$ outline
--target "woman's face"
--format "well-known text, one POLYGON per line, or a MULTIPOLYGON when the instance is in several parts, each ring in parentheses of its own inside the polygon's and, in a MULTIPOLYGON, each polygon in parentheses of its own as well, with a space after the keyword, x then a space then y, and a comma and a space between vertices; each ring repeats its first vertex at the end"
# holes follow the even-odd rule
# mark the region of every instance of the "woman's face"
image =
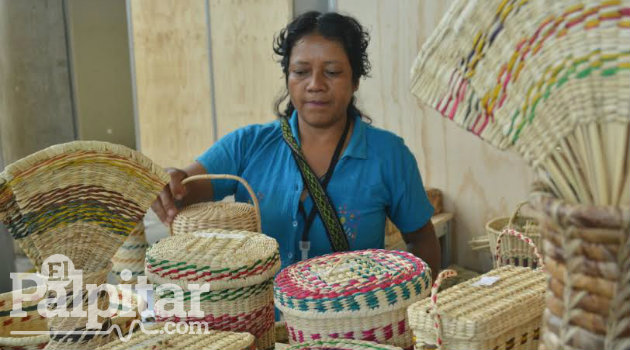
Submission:
POLYGON ((352 70, 347 56, 343 47, 339 42, 327 39, 318 34, 310 34, 297 41, 292 49, 289 64, 287 84, 291 102, 297 110, 301 120, 311 126, 319 128, 325 128, 345 120, 347 108, 354 92, 359 87, 352 83, 352 70))

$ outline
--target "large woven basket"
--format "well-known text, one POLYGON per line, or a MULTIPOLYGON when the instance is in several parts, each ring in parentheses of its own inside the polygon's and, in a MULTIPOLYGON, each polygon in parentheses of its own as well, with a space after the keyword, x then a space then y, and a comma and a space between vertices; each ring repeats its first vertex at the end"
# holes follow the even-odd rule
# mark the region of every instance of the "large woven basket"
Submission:
MULTIPOLYGON (((454 286, 438 294, 439 287, 443 279, 456 275, 454 270, 445 270, 441 272, 431 290, 431 298, 413 304, 408 310, 410 323, 415 336, 417 349, 434 348, 455 350, 460 349, 529 349, 536 350, 538 346, 542 314, 544 306, 545 277, 541 269, 535 269, 506 265, 497 268, 483 275, 454 286)), ((522 240, 535 250, 535 256, 540 257, 534 244, 530 239, 511 229, 506 229, 498 237, 499 242, 506 233, 522 240)))
POLYGON ((254 337, 248 333, 239 333, 211 330, 207 329, 202 326, 184 325, 177 324, 168 326, 162 322, 148 326, 143 326, 139 329, 130 337, 123 339, 118 339, 95 349, 97 350, 160 350, 164 349, 181 350, 187 350, 191 349, 200 350, 255 350, 254 337), (189 333, 181 333, 177 330, 187 331, 189 333))
POLYGON ((533 241, 536 245, 538 250, 542 252, 542 239, 538 222, 535 218, 521 215, 521 209, 528 202, 523 202, 518 205, 511 217, 500 217, 490 220, 486 225, 486 229, 488 240, 488 244, 491 251, 494 262, 500 259, 500 264, 504 265, 507 264, 526 267, 536 267, 536 260, 533 251, 524 241, 512 236, 508 236, 501 240, 500 255, 497 255, 497 243, 500 233, 506 228, 510 228, 523 233, 533 241))
POLYGON ((401 348, 393 346, 380 344, 374 342, 346 339, 327 339, 323 340, 319 340, 298 344, 284 348, 287 350, 322 350, 326 349, 343 350, 401 350, 401 348))
POLYGON ((543 216, 542 227, 544 241, 543 246, 548 277, 548 290, 544 320, 543 342, 548 349, 630 349, 630 207, 612 207, 571 204, 543 192, 534 192, 532 196, 532 205, 540 211, 543 216))
POLYGON ((253 205, 247 203, 235 202, 213 202, 197 203, 182 209, 176 216, 171 226, 171 233, 174 235, 193 232, 210 229, 240 230, 254 232, 262 232, 261 226, 260 211, 258 201, 254 191, 246 181, 238 176, 228 175, 205 174, 192 176, 187 178, 182 182, 184 185, 193 181, 204 180, 212 180, 229 179, 238 181, 243 185, 250 195, 253 205))
POLYGON ((144 274, 144 264, 146 251, 149 245, 146 239, 144 224, 141 222, 128 236, 111 260, 113 264, 112 271, 119 283, 133 284, 137 281, 137 277, 144 274), (121 273, 125 270, 129 270, 130 278, 122 278, 121 273))
POLYGON ((274 290, 276 306, 283 312, 287 325, 290 344, 313 340, 342 338, 373 341, 408 348, 414 346, 406 315, 406 307, 412 303, 419 300, 428 294, 431 278, 429 266, 420 259, 407 252, 371 249, 359 251, 335 253, 309 259, 287 267, 276 276, 274 290))
MULTIPOLYGON (((277 241, 262 234, 244 231, 208 230, 185 235, 170 236, 153 245, 147 252, 146 263, 146 275, 153 284, 173 283, 180 286, 186 291, 183 296, 186 305, 192 294, 187 290, 188 283, 209 284, 210 292, 201 293, 200 309, 205 315, 201 317, 190 317, 181 318, 169 315, 160 315, 156 309, 156 320, 161 321, 186 321, 205 322, 213 329, 240 332, 246 331, 256 336, 256 345, 260 350, 272 348, 275 342, 274 329, 273 277, 280 268, 280 260, 277 241)), ((175 297, 169 293, 156 293, 156 300, 175 297)))

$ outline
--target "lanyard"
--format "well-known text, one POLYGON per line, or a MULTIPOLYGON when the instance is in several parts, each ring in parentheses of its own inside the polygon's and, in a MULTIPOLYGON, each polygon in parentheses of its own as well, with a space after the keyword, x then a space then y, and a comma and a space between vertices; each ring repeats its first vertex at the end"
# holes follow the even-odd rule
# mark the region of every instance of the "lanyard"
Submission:
MULTIPOLYGON (((305 208, 301 199, 298 205, 298 210, 302 216, 305 222, 305 224, 300 243, 301 260, 306 260, 308 257, 308 253, 310 249, 309 233, 316 214, 317 214, 317 209, 314 204, 307 217, 305 208)), ((323 189, 326 190, 328 183, 329 183, 339 158, 349 130, 350 122, 350 116, 347 116, 346 124, 342 135, 339 140, 334 152, 328 168, 324 176, 320 181, 323 189)))

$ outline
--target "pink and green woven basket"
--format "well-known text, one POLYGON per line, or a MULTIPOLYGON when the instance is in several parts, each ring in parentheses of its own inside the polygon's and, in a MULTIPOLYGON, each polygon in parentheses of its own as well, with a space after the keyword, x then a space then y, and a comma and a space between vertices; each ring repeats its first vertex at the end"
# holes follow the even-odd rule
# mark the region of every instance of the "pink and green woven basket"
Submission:
POLYGON ((412 337, 406 314, 406 307, 428 295, 431 282, 429 266, 420 259, 407 252, 371 249, 359 251, 335 253, 306 260, 290 266, 276 275, 274 291, 276 305, 285 316, 290 344, 314 340, 339 338, 363 340, 409 348, 413 346, 412 337))

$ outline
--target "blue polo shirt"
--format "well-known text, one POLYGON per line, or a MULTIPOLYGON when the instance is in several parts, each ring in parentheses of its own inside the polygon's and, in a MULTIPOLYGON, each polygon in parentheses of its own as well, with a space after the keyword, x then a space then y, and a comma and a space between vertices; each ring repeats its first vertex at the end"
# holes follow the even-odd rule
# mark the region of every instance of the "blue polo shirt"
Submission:
MULTIPOLYGON (((347 146, 339 160, 327 188, 327 192, 339 216, 352 250, 384 247, 384 229, 387 216, 404 233, 412 232, 424 226, 430 219, 434 210, 427 197, 415 158, 401 138, 392 133, 369 125, 356 116, 354 128, 347 146)), ((304 186, 300 172, 282 135, 280 120, 266 124, 245 126, 223 137, 197 159, 209 173, 237 175, 245 179, 253 189, 260 204, 263 232, 278 240, 283 268, 301 259, 299 244, 305 222, 298 210, 298 205, 304 186)), ((309 258, 333 252, 321 219, 317 215, 311 227, 309 237, 311 244, 309 258)), ((228 180, 213 180, 215 201, 234 193, 236 201, 251 203, 248 192, 239 182, 228 180)), ((290 117, 290 123, 294 136, 299 143, 297 128, 297 112, 290 117)), ((304 203, 307 214, 314 204, 308 195, 304 203)))

